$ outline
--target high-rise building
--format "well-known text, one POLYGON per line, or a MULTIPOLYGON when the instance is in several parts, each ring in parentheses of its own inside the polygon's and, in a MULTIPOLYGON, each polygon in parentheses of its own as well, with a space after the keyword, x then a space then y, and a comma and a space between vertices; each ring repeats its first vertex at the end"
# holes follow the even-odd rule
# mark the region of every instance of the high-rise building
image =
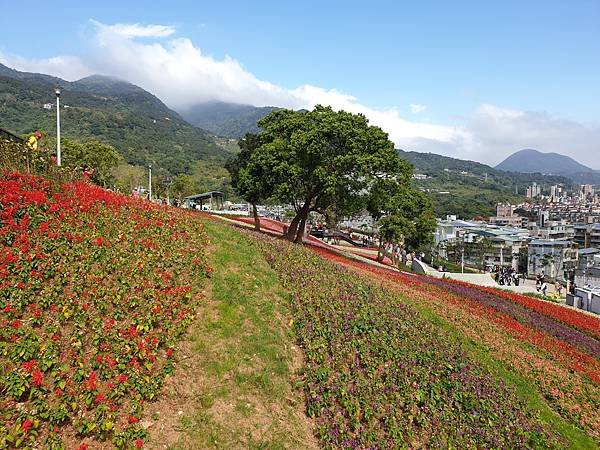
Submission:
POLYGON ((526 194, 527 198, 534 198, 539 196, 541 192, 541 188, 535 183, 532 184, 532 185, 527 188, 527 190, 526 194))
POLYGON ((564 195, 564 190, 563 186, 559 185, 552 185, 550 189, 550 201, 553 202, 560 202, 564 195))
POLYGON ((593 196, 594 194, 594 189, 593 185, 589 184, 582 184, 584 185, 580 185, 580 193, 584 195, 585 196, 589 196, 587 195, 593 196))

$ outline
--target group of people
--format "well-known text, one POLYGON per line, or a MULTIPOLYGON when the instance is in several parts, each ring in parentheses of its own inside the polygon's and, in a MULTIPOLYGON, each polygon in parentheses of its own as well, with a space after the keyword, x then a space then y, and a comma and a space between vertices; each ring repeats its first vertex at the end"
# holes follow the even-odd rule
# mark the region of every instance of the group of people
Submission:
POLYGON ((510 267, 504 267, 496 266, 493 272, 495 281, 500 285, 505 285, 510 286, 514 284, 515 286, 519 286, 520 282, 519 276, 517 272, 514 268, 510 267))
POLYGON ((371 247, 374 245, 374 241, 375 241, 373 237, 365 235, 363 235, 361 239, 361 242, 364 247, 371 247))
POLYGON ((414 251, 408 253, 404 246, 398 243, 395 244, 390 242, 386 242, 383 246, 384 254, 389 257, 394 265, 402 264, 406 266, 409 261, 420 260, 425 256, 424 253, 418 253, 414 251))

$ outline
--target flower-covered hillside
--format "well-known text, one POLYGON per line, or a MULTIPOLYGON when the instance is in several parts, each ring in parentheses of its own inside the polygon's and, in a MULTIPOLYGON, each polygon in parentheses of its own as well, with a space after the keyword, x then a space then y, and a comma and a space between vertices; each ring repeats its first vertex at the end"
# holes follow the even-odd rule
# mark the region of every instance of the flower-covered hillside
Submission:
POLYGON ((191 320, 196 306, 203 296, 201 291, 210 268, 206 265, 204 249, 207 240, 201 222, 185 212, 156 207, 148 203, 122 196, 83 182, 54 185, 42 178, 14 173, 0 177, 0 447, 43 446, 50 448, 85 447, 93 441, 103 440, 117 447, 142 447, 146 432, 137 424, 145 401, 154 399, 171 368, 174 344, 191 320))
POLYGON ((554 448, 566 445, 552 427, 538 417, 537 411, 519 398, 511 385, 476 360, 458 336, 450 332, 438 322, 432 321, 394 292, 368 279, 323 260, 310 251, 283 241, 256 235, 257 245, 292 295, 291 309, 298 341, 305 354, 304 386, 307 413, 315 419, 317 435, 325 448, 554 448))

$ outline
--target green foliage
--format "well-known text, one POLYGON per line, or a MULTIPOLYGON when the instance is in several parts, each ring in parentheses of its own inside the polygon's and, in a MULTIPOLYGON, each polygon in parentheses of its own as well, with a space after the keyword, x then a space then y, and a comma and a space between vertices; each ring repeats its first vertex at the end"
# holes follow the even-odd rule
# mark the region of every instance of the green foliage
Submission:
POLYGON ((231 185, 231 179, 229 174, 225 167, 220 163, 209 161, 203 161, 201 160, 194 163, 191 170, 191 176, 193 181, 197 187, 195 193, 211 191, 215 190, 223 192, 226 198, 230 198, 235 196, 234 191, 231 185))
POLYGON ((573 182, 565 177, 500 171, 480 163, 452 158, 430 153, 408 152, 398 150, 401 157, 412 163, 415 168, 415 172, 429 176, 426 180, 415 180, 413 184, 418 188, 427 192, 432 200, 435 213, 437 217, 443 217, 448 214, 455 214, 465 218, 469 218, 480 215, 485 216, 491 216, 495 214, 495 207, 498 202, 506 202, 519 203, 525 201, 524 195, 527 187, 534 182, 542 186, 548 186, 561 183, 569 186, 573 182))
POLYGON ((182 200, 184 197, 198 193, 198 188, 191 175, 185 174, 180 174, 173 178, 173 182, 170 188, 172 195, 180 200, 182 200))
POLYGON ((42 104, 55 102, 54 87, 57 83, 62 87, 61 102, 61 129, 63 137, 79 140, 98 139, 115 147, 129 164, 144 166, 150 164, 164 168, 171 174, 189 172, 196 160, 224 162, 230 154, 225 147, 217 145, 209 134, 187 123, 176 113, 165 106, 159 99, 140 88, 128 83, 104 77, 92 77, 73 83, 34 74, 5 71, 0 76, 0 115, 3 127, 20 134, 42 129, 54 134, 56 125, 56 109, 45 110, 42 104))
POLYGON ((260 136, 248 133, 238 143, 240 151, 236 156, 228 161, 225 166, 231 177, 231 184, 234 190, 245 200, 254 205, 267 199, 272 193, 273 185, 266 172, 266 167, 260 164, 250 164, 254 154, 261 145, 261 141, 260 136))
POLYGON ((125 163, 121 163, 111 171, 114 178, 116 187, 120 192, 131 193, 137 187, 147 185, 148 172, 147 174, 148 169, 140 166, 135 166, 125 163))
POLYGON ((367 201, 367 209, 373 218, 378 219, 380 242, 396 242, 403 241, 405 245, 411 249, 418 249, 431 242, 436 223, 429 198, 422 192, 410 186, 405 173, 405 180, 403 184, 397 179, 378 179, 372 184, 367 201))
POLYGON ((308 214, 312 211, 323 213, 334 205, 338 211, 355 212, 365 203, 369 186, 377 177, 394 177, 400 182, 407 179, 410 168, 397 155, 387 135, 380 128, 368 125, 367 119, 362 115, 355 115, 344 111, 336 112, 330 108, 317 105, 313 111, 303 111, 281 110, 273 112, 259 122, 259 126, 264 130, 260 135, 260 146, 252 153, 246 166, 251 180, 261 173, 261 183, 266 183, 272 190, 272 197, 279 202, 292 204, 297 212, 288 230, 288 239, 301 241, 308 214))
POLYGON ((92 180, 98 184, 103 186, 112 185, 114 170, 123 160, 122 156, 111 146, 96 140, 87 140, 82 142, 66 139, 61 139, 61 148, 62 164, 77 170, 81 170, 86 166, 94 170, 92 180))

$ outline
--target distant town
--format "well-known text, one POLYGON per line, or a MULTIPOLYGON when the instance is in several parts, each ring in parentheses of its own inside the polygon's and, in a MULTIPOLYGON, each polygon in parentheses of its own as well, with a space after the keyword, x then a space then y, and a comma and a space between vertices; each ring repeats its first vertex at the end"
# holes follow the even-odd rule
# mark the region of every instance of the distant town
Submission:
POLYGON ((592 184, 583 184, 570 191, 561 185, 552 185, 547 192, 535 183, 527 188, 527 197, 530 201, 519 204, 497 203, 496 216, 474 220, 461 220, 451 215, 437 221, 435 236, 436 247, 441 257, 450 260, 461 258, 466 265, 489 271, 496 267, 508 267, 530 279, 543 276, 545 280, 555 282, 566 288, 566 304, 600 314, 600 197, 592 184))

